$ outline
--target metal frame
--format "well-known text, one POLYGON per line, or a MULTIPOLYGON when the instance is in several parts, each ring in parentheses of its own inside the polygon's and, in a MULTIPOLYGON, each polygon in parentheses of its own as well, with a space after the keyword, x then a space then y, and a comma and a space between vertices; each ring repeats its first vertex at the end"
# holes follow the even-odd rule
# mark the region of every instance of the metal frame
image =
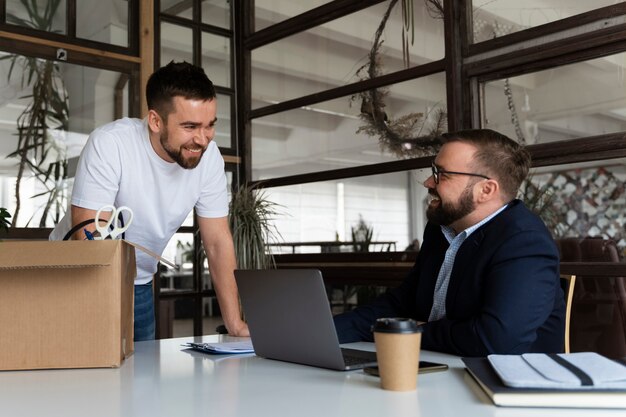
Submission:
MULTIPOLYGON (((583 31, 573 36, 547 41, 557 34, 563 34, 594 22, 613 19, 626 13, 626 2, 608 6, 566 19, 528 29, 488 41, 471 44, 468 35, 472 23, 471 0, 444 0, 445 12, 444 26, 446 54, 444 59, 382 76, 375 79, 358 82, 256 109, 238 109, 240 136, 245 138, 242 169, 242 182, 251 182, 251 120, 257 118, 391 84, 445 71, 447 83, 447 103, 450 130, 478 127, 480 119, 479 86, 481 82, 526 73, 626 51, 626 25, 616 24, 588 32, 583 31), (498 52, 513 44, 531 45, 513 52, 498 52)), ((250 71, 251 50, 378 3, 378 1, 337 0, 254 33, 254 20, 252 12, 239 17, 251 34, 243 34, 242 49, 238 51, 242 71, 239 75, 239 94, 248 106, 251 100, 250 71)), ((528 146, 535 167, 614 158, 626 155, 626 132, 611 134, 554 143, 528 146)), ((429 168, 431 157, 406 160, 276 178, 254 183, 261 187, 272 187, 394 172, 410 169, 429 168)), ((245 7, 253 9, 253 1, 247 1, 245 7)))
POLYGON ((139 2, 143 0, 128 0, 128 47, 119 46, 80 38, 76 36, 76 5, 78 0, 66 0, 66 33, 62 34, 37 30, 16 25, 6 23, 6 2, 0 2, 0 32, 4 32, 24 35, 56 42, 61 42, 95 50, 112 52, 124 55, 134 56, 138 56, 139 52, 139 2))

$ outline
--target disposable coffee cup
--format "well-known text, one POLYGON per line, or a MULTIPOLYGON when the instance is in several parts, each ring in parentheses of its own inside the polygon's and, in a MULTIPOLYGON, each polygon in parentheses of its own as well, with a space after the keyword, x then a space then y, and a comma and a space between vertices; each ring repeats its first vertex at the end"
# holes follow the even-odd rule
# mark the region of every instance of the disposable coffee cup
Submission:
POLYGON ((384 390, 401 391, 411 391, 416 389, 417 383, 422 328, 415 320, 404 318, 379 318, 372 327, 374 335, 381 386, 384 390))

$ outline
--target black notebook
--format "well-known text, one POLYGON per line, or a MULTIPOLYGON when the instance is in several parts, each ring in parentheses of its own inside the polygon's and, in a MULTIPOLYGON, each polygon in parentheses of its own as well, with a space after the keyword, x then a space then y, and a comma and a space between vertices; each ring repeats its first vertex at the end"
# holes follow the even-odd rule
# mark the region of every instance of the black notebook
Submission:
POLYGON ((543 389, 513 388, 505 386, 492 368, 487 358, 463 358, 467 371, 493 402, 496 406, 527 407, 552 407, 575 408, 626 408, 626 390, 599 390, 559 389, 543 389))

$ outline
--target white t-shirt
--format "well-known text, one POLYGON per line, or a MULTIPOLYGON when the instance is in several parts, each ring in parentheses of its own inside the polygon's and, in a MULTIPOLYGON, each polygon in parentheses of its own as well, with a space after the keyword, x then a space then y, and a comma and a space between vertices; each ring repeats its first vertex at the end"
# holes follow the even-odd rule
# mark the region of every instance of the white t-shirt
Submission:
MULTIPOLYGON (((228 213, 227 183, 224 168, 224 161, 215 142, 210 143, 198 166, 193 169, 184 169, 176 163, 166 162, 156 154, 150 142, 146 120, 123 118, 98 128, 92 132, 80 156, 70 204, 95 211, 110 203, 116 207, 127 206, 134 211, 134 220, 126 232, 125 239, 143 246, 158 254, 162 253, 171 238, 194 207, 199 216, 209 218, 226 217, 228 213)), ((157 268, 157 261, 142 251, 136 250, 137 270, 136 285, 150 282, 157 268)), ((49 239, 61 239, 71 226, 69 211, 49 239)))

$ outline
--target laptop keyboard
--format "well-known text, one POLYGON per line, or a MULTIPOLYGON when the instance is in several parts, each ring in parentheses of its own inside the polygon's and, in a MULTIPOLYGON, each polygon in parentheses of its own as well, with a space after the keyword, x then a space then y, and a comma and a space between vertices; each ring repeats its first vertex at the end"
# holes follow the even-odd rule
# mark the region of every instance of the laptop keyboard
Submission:
POLYGON ((352 366, 356 365, 369 363, 376 362, 376 356, 375 352, 369 352, 360 350, 348 349, 343 348, 341 349, 344 360, 345 366, 352 366))

